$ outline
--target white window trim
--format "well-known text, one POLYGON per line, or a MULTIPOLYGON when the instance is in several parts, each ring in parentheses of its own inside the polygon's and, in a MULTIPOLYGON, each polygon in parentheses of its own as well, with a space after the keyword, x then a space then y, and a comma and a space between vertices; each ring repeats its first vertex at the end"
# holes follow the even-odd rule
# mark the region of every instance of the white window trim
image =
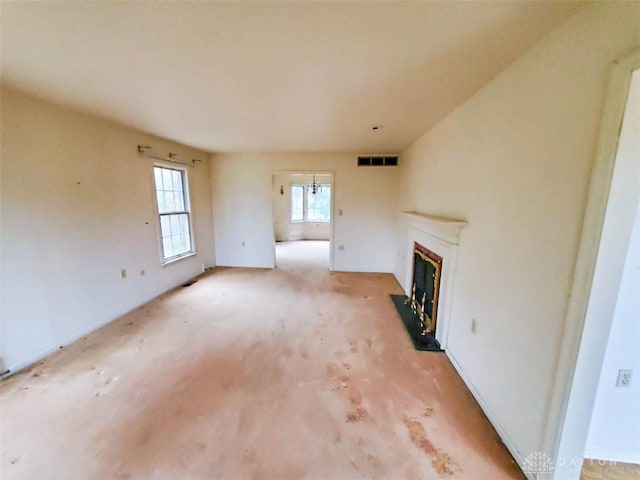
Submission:
MULTIPOLYGON (((193 213, 191 204, 190 183, 189 176, 186 168, 176 167, 175 165, 162 162, 154 162, 151 169, 153 192, 153 199, 155 207, 158 248, 160 264, 163 268, 179 261, 199 254, 196 249, 195 236, 193 225, 193 213), (185 204, 185 210, 188 215, 191 250, 168 258, 164 258, 164 247, 162 241, 161 214, 159 210, 154 170, 155 167, 163 168, 182 172, 184 198, 185 204)), ((178 214, 183 212, 174 212, 178 214)))

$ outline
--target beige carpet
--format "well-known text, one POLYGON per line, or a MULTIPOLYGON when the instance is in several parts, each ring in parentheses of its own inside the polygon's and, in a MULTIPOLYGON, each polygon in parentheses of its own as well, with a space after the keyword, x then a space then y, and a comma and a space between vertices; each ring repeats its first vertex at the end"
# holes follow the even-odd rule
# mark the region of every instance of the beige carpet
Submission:
POLYGON ((290 270, 313 269, 329 270, 329 257, 330 241, 289 241, 285 242, 276 242, 276 267, 290 270))
POLYGON ((379 274, 330 273, 324 266, 290 256, 273 270, 219 268, 199 279, 194 285, 172 291, 47 359, 33 368, 1 383, 2 478, 175 478, 311 478, 334 479, 379 478, 455 478, 494 479, 523 477, 444 354, 415 352, 387 294, 401 292, 392 276, 379 274))

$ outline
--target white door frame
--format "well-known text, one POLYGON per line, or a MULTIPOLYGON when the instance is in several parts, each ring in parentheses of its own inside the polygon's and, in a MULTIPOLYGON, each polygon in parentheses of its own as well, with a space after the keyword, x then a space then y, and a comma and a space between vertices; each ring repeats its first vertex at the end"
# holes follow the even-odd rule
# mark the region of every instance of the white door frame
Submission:
MULTIPOLYGON (((578 479, 587 440, 588 432, 607 344, 606 339, 611 327, 616 295, 603 295, 599 306, 590 301, 590 296, 602 232, 621 126, 626 104, 632 72, 640 67, 640 50, 623 57, 612 64, 602 115, 595 160, 592 172, 581 237, 555 377, 544 432, 542 451, 554 460, 556 467, 553 474, 554 480, 565 479, 578 479)), ((618 277, 613 279, 609 269, 609 287, 618 290, 622 272, 621 267, 618 277)), ((623 264, 626 251, 614 252, 620 258, 614 260, 623 264)))
MULTIPOLYGON (((271 176, 272 189, 273 191, 273 183, 274 175, 279 174, 303 174, 310 175, 314 174, 319 175, 328 175, 331 179, 331 207, 330 230, 330 247, 329 270, 334 271, 334 238, 335 198, 335 172, 331 170, 321 170, 316 169, 306 170, 294 169, 296 170, 274 170, 270 172, 271 176)), ((276 250, 275 229, 273 229, 274 222, 273 203, 273 198, 272 200, 272 216, 271 223, 273 231, 273 265, 276 266, 276 250)))

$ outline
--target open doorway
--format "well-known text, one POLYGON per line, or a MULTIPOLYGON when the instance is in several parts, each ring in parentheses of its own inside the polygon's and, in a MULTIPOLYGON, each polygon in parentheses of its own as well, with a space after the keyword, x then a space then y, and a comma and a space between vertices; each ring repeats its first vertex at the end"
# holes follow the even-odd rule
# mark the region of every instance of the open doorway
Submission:
POLYGON ((334 185, 332 172, 273 172, 272 177, 273 219, 275 262, 276 268, 293 268, 297 267, 331 269, 331 243, 333 228, 333 195, 334 185))
POLYGON ((640 392, 631 374, 640 368, 637 344, 638 332, 637 313, 640 309, 637 295, 639 258, 637 253, 640 198, 640 139, 637 132, 640 125, 640 111, 637 107, 640 97, 640 51, 614 63, 603 117, 600 138, 575 276, 569 311, 569 334, 565 336, 560 366, 574 364, 573 375, 569 377, 565 401, 566 409, 560 427, 560 438, 556 449, 554 479, 578 479, 582 470, 582 478, 640 478, 640 416, 637 408, 640 392))
POLYGON ((622 124, 597 262, 589 305, 597 304, 600 289, 613 282, 615 286, 611 296, 613 306, 611 324, 586 443, 584 468, 600 475, 602 471, 621 470, 628 470, 629 478, 640 479, 640 389, 633 375, 640 372, 640 351, 637 346, 640 336, 640 243, 640 114, 640 70, 636 70, 632 75, 627 102, 622 124), (614 266, 614 270, 603 273, 610 266, 614 266))

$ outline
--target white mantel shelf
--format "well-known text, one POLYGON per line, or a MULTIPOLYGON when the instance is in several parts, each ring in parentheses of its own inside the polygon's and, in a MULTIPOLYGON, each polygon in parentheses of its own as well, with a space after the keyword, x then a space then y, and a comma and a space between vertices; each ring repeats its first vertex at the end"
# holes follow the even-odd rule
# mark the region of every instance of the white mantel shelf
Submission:
POLYGON ((466 221, 431 215, 413 211, 400 212, 407 218, 409 225, 425 232, 439 239, 454 245, 458 245, 459 234, 463 227, 467 225, 466 221))

